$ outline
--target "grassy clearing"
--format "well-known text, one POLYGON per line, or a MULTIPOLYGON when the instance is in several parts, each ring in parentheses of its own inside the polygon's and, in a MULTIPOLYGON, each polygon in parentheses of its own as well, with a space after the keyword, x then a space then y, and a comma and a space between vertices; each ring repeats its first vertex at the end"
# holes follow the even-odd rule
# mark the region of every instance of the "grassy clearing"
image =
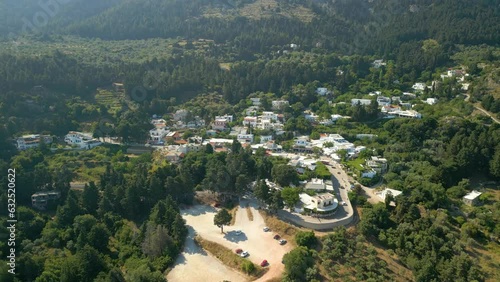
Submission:
POLYGON ((260 213, 264 219, 265 223, 266 223, 267 227, 269 227, 273 233, 274 234, 278 234, 282 237, 286 239, 287 239, 289 244, 295 244, 295 240, 291 240, 300 229, 285 222, 284 222, 274 215, 272 215, 264 211, 260 210, 259 211, 260 213))
POLYGON ((363 165, 365 161, 365 160, 361 158, 358 158, 347 162, 347 165, 353 169, 354 170, 362 171, 364 168, 363 169, 363 165))
MULTIPOLYGON (((217 243, 203 239, 201 236, 196 236, 194 240, 199 245, 205 250, 209 252, 223 263, 228 266, 236 270, 241 272, 244 264, 249 262, 249 260, 242 258, 231 250, 217 243)), ((257 278, 263 276, 268 270, 268 268, 263 268, 259 266, 254 264, 255 270, 250 273, 244 273, 253 278, 257 278)))

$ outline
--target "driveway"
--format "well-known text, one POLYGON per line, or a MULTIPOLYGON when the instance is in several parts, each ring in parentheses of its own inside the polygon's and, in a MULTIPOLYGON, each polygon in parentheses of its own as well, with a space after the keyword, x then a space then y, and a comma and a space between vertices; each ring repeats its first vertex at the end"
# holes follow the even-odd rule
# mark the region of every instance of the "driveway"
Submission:
MULTIPOLYGON (((342 169, 340 165, 331 159, 326 157, 321 158, 328 160, 331 165, 326 165, 332 174, 334 176, 332 180, 335 187, 339 187, 339 185, 343 186, 346 189, 340 189, 340 192, 343 199, 347 198, 347 193, 350 189, 350 183, 356 182, 352 178, 348 176, 346 172, 342 169)), ((382 201, 375 193, 375 188, 379 186, 381 183, 378 184, 373 187, 367 187, 362 185, 358 183, 366 194, 368 202, 372 204, 375 204, 382 201)), ((351 203, 346 201, 345 201, 347 203, 351 203)))
MULTIPOLYGON (((281 262, 284 255, 292 249, 289 244, 281 245, 273 238, 274 232, 264 232, 265 223, 263 218, 256 209, 257 204, 250 200, 243 198, 240 203, 240 207, 236 214, 236 220, 234 225, 224 227, 224 234, 221 233, 219 228, 213 224, 213 220, 216 210, 211 207, 198 205, 186 210, 182 210, 182 215, 191 230, 205 239, 218 243, 232 250, 240 248, 249 253, 248 259, 254 263, 259 265, 265 258, 269 263, 269 271, 262 277, 255 281, 265 281, 277 277, 281 277, 284 270, 284 266, 281 262), (246 209, 247 203, 253 215, 253 221, 249 220, 246 209), (242 234, 238 235, 234 234, 236 230, 241 230, 242 234)), ((180 256, 176 265, 166 278, 170 281, 220 281, 224 280, 237 281, 244 281, 247 279, 243 275, 236 271, 227 268, 218 261, 210 256, 196 253, 192 255, 191 249, 187 248, 180 256), (217 262, 212 261, 208 263, 207 257, 214 259, 217 262), (190 260, 184 260, 181 258, 193 256, 190 260), (221 275, 217 275, 218 271, 222 271, 221 275), (215 267, 221 270, 213 270, 215 267)), ((188 242, 193 240, 188 238, 188 242)))

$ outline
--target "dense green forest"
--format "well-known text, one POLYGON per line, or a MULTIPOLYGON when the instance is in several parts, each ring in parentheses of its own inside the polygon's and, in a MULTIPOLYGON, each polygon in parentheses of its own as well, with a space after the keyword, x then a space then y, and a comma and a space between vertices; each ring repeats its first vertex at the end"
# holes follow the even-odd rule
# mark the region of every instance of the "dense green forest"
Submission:
MULTIPOLYGON (((170 120, 170 114, 183 107, 210 123, 216 115, 233 114, 239 124, 251 98, 259 97, 265 109, 276 99, 287 99, 291 106, 282 110, 285 133, 274 138, 285 149, 290 149, 295 135, 304 134, 316 140, 321 133, 339 133, 353 143, 372 149, 365 156, 382 155, 391 164, 381 180, 385 186, 404 192, 394 200, 396 204, 369 205, 358 187, 348 194, 362 215, 355 230, 338 229, 320 238, 301 232, 296 239, 299 247, 285 256, 284 281, 387 281, 402 278, 387 265, 395 262, 408 269, 413 281, 494 281, 499 278, 485 262, 487 255, 497 259, 500 230, 498 188, 482 184, 500 180, 500 126, 475 108, 485 109, 494 117, 500 117, 500 6, 493 0, 373 0, 266 0, 145 0, 68 1, 0 0, 0 171, 16 170, 18 232, 17 237, 17 276, 1 276, 0 281, 165 281, 165 274, 181 252, 187 232, 180 208, 194 204, 197 191, 214 191, 229 208, 233 199, 248 192, 249 183, 257 181, 253 194, 273 212, 293 205, 298 189, 288 187, 311 177, 329 178, 325 167, 299 176, 286 160, 267 156, 264 149, 253 153, 235 141, 227 152, 216 153, 210 145, 198 152, 190 152, 177 164, 167 163, 160 154, 126 155, 127 143, 146 143, 150 117, 155 114, 170 120), (25 133, 41 133, 61 137, 71 130, 98 132, 105 122, 109 127, 105 135, 123 137, 124 145, 106 145, 87 151, 66 151, 44 144, 35 149, 17 151, 12 140, 25 133), (405 101, 424 116, 420 119, 382 119, 376 102, 368 93, 379 90, 386 97, 402 97, 418 81, 434 86, 405 101), (62 197, 45 211, 31 209, 31 194, 48 190, 60 191, 62 197), (351 117, 328 126, 309 123, 302 113, 309 109, 325 119, 335 114, 351 117), (451 68, 462 69, 471 74, 463 81, 471 86, 465 91, 456 79, 441 79, 439 75, 451 68), (460 199, 468 192, 480 188, 484 190, 479 207, 466 207, 460 199), (273 192, 262 180, 268 178, 287 188, 273 192), (350 106, 352 98, 373 99, 369 106, 350 106), (316 94, 317 87, 326 87, 333 93, 325 97, 316 94), (86 182, 84 189, 69 189, 72 181, 86 182), (358 133, 375 134, 373 139, 357 140, 358 133), (124 92, 116 91, 111 85, 116 82, 124 83, 124 92), (372 64, 375 59, 384 59, 385 66, 377 68, 372 64), (429 106, 423 100, 436 97, 439 103, 429 106), (392 259, 379 260, 382 248, 392 259)), ((7 188, 0 189, 1 219, 6 218, 7 188)), ((186 136, 197 134, 207 137, 205 129, 184 132, 186 136)), ((7 187, 9 181, 5 173, 0 176, 0 187, 7 187)), ((4 258, 9 246, 2 240, 0 252, 4 258)), ((7 271, 3 260, 0 275, 7 271)))

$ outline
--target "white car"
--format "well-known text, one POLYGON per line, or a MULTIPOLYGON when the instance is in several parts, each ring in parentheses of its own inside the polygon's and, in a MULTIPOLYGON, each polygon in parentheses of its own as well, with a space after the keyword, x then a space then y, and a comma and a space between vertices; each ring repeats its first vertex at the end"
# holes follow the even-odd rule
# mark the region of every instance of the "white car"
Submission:
POLYGON ((263 230, 265 232, 267 232, 271 230, 267 227, 264 227, 263 230))
POLYGON ((242 233, 242 231, 240 230, 236 230, 235 233, 235 235, 241 235, 242 233))
POLYGON ((239 255, 244 258, 248 256, 250 254, 246 251, 244 251, 239 255))

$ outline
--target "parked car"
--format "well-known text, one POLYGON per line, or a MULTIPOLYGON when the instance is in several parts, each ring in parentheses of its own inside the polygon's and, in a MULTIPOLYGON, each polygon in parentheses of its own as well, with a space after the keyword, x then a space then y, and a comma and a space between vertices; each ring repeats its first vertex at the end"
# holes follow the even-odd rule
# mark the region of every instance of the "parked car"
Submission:
POLYGON ((240 256, 244 258, 248 256, 250 254, 246 251, 242 251, 244 252, 241 252, 240 256))
POLYGON ((268 265, 268 261, 267 260, 263 260, 260 265, 262 267, 264 267, 268 265))
POLYGON ((242 231, 240 230, 236 230, 235 233, 235 235, 241 235, 242 233, 242 231))
POLYGON ((336 173, 340 175, 341 174, 340 171, 336 173))
POLYGON ((267 232, 271 230, 267 227, 264 227, 263 230, 265 232, 267 232))
POLYGON ((286 244, 287 242, 288 241, 284 239, 280 239, 282 240, 279 240, 279 244, 282 245, 286 244))
POLYGON ((346 206, 347 206, 347 203, 346 203, 342 201, 341 204, 341 205, 346 206))
POLYGON ((220 207, 220 203, 216 202, 213 206, 217 208, 220 207))
POLYGON ((276 234, 276 236, 275 234, 273 238, 276 240, 279 240, 281 238, 280 235, 276 234))
POLYGON ((244 251, 243 250, 239 248, 235 250, 236 254, 240 254, 244 251))

